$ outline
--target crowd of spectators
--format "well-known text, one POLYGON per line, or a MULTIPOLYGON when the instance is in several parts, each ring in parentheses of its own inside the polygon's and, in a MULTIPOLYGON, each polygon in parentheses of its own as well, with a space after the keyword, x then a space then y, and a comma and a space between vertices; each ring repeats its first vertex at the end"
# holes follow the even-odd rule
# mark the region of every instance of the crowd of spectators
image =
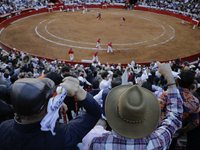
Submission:
POLYGON ((188 16, 197 20, 199 20, 200 18, 200 5, 198 1, 199 0, 180 0, 176 1, 170 0, 146 0, 145 2, 141 1, 138 1, 138 6, 142 6, 142 5, 146 6, 150 6, 152 8, 156 9, 169 11, 173 11, 177 13, 182 14, 186 16, 188 16))
MULTIPOLYGON (((163 96, 166 98, 163 94, 167 91, 169 85, 167 79, 158 71, 158 67, 157 63, 153 60, 150 64, 142 65, 137 64, 133 61, 126 66, 122 66, 120 63, 116 65, 114 64, 101 64, 100 62, 96 62, 86 66, 82 64, 78 64, 72 65, 56 59, 54 61, 48 62, 45 58, 39 59, 36 57, 32 57, 28 54, 24 54, 23 52, 18 52, 14 50, 8 53, 1 49, 0 62, 0 98, 1 102, 0 113, 0 122, 13 118, 15 113, 10 99, 10 95, 12 88, 16 81, 20 81, 22 79, 26 79, 49 78, 53 80, 56 86, 60 86, 59 85, 65 77, 70 77, 77 78, 79 82, 80 87, 86 91, 90 92, 94 97, 96 101, 102 109, 102 119, 106 121, 105 110, 105 101, 107 96, 111 89, 117 86, 122 85, 137 85, 145 88, 154 93, 155 96, 160 100, 163 112, 165 110, 163 105, 163 96)), ((182 62, 180 58, 177 58, 176 60, 169 62, 172 72, 174 78, 182 78, 186 83, 189 78, 187 74, 188 78, 184 79, 184 75, 180 75, 185 71, 190 71, 194 78, 190 80, 193 83, 187 87, 182 87, 187 89, 200 101, 200 59, 197 60, 195 64, 191 64, 188 62, 182 62)), ((67 123, 75 117, 72 112, 80 111, 85 112, 82 105, 79 101, 77 105, 74 97, 70 97, 67 97, 64 101, 66 105, 67 103, 68 109, 66 113, 68 118, 67 123)), ((197 106, 196 115, 197 119, 190 122, 193 126, 198 126, 199 122, 198 120, 199 106, 197 106)), ((107 124, 107 130, 113 129, 107 124)), ((109 131, 102 130, 102 132, 106 133, 109 131)), ((81 147, 81 143, 79 143, 79 147, 81 147)), ((94 130, 98 129, 96 126, 94 130)), ((163 115, 162 118, 166 118, 163 115)), ((185 115, 184 118, 188 118, 185 115)), ((104 128, 105 126, 104 122, 103 124, 104 128)), ((199 133, 198 129, 195 133, 197 132, 199 133)), ((196 104, 199 105, 199 102, 196 104)))
POLYGON ((30 8, 34 7, 36 9, 47 7, 47 3, 48 1, 46 2, 45 0, 29 1, 24 0, 20 1, 1 1, 0 4, 0 15, 8 13, 11 13, 12 11, 24 9, 26 8, 30 8))
MULTIPOLYGON (((0 149, 7 149, 14 144, 18 146, 16 149, 21 149, 22 144, 28 149, 36 145, 45 149, 53 149, 59 144, 58 149, 98 149, 103 146, 109 145, 107 149, 115 149, 118 145, 123 145, 120 149, 131 149, 138 147, 138 149, 149 148, 158 148, 163 149, 168 148, 171 142, 170 149, 174 149, 179 137, 187 134, 187 150, 199 149, 199 136, 200 132, 199 119, 200 81, 200 58, 194 63, 183 61, 179 58, 169 62, 169 65, 163 65, 153 60, 150 64, 141 65, 133 61, 125 67, 120 64, 102 64, 99 62, 95 62, 86 66, 79 64, 72 65, 56 58, 54 61, 48 62, 45 58, 39 59, 34 56, 13 50, 6 52, 1 47, 0 52, 0 130, 3 134, 0 135, 0 139, 4 141, 0 143, 0 149), (157 120, 151 130, 147 134, 144 128, 137 131, 137 127, 131 119, 138 116, 126 111, 130 109, 131 112, 136 111, 124 104, 126 114, 119 114, 124 110, 120 107, 121 103, 117 104, 117 111, 118 115, 113 119, 109 108, 113 103, 107 104, 106 101, 119 99, 120 102, 124 99, 130 102, 133 97, 140 100, 144 98, 159 102, 157 112, 161 113, 161 118, 158 114, 157 120), (64 126, 60 124, 53 125, 58 118, 49 116, 53 108, 63 110, 56 114, 61 118, 67 115, 65 122, 68 126, 64 126), (39 121, 42 127, 36 132, 29 132, 30 127, 29 124, 39 121), (32 97, 33 95, 42 86, 47 91, 45 96, 40 93, 38 98, 32 97), (56 101, 55 106, 50 108, 46 101, 56 101), (51 118, 50 123, 42 119, 41 114, 44 117, 51 118), (120 86, 132 92, 121 92, 120 86), (15 137, 19 136, 18 140, 23 139, 21 146, 15 137), (123 121, 113 122, 117 117, 121 118, 123 121), (15 118, 15 128, 9 127, 13 125, 13 118, 15 118), (41 96, 45 105, 40 105, 41 96), (34 142, 42 139, 43 143, 34 142), (55 91, 53 100, 50 98, 55 91), (50 134, 44 131, 47 130, 51 130, 50 134), (140 97, 140 93, 147 93, 140 97), (64 138, 64 147, 61 142, 64 138), (24 123, 27 126, 19 126, 24 123), (17 132, 12 132, 14 128, 17 132), (125 132, 126 127, 129 131, 125 132), (176 87, 176 83, 178 87, 175 92, 176 87), (118 94, 122 96, 115 97, 118 94), (123 118, 124 115, 129 118, 123 118), (9 145, 10 141, 14 143, 9 145), (134 91, 137 96, 133 95, 134 91), (161 141, 161 145, 157 144, 161 141), (58 96, 61 92, 61 97, 58 96), (29 134, 27 136, 24 132, 29 134), (75 112, 75 115, 71 112, 75 112), (158 128, 154 131, 158 125, 158 128), (58 136, 55 136, 56 132, 58 136)), ((189 7, 190 13, 197 11, 196 15, 199 15, 198 3, 194 2, 182 2, 174 3, 159 1, 156 6, 172 9, 177 9, 181 11, 189 11, 182 7, 177 7, 186 3, 191 5, 183 5, 189 7)), ((1 12, 5 13, 16 9, 32 7, 32 3, 28 2, 24 5, 19 1, 19 5, 1 3, 1 12)), ((146 116, 135 124, 140 123, 150 116, 146 116)), ((147 1, 148 5, 153 6, 153 1, 147 1)), ((154 115, 151 110, 147 113, 154 115)), ((35 129, 38 125, 32 127, 35 129)), ((41 6, 44 4, 36 4, 41 6)), ((154 106, 156 111, 156 105, 154 106)))
MULTIPOLYGON (((148 6, 154 9, 157 9, 169 11, 173 11, 177 13, 185 15, 195 19, 198 20, 200 19, 200 5, 198 1, 199 0, 181 0, 177 1, 167 0, 148 0, 144 1, 139 1, 137 2, 137 6, 148 6)), ((34 7, 36 9, 44 8, 47 7, 47 3, 51 1, 40 0, 34 1, 25 1, 21 0, 23 1, 13 1, 7 2, 9 1, 3 2, 5 1, 0 2, 0 15, 2 14, 9 13, 15 10, 19 10, 21 9, 34 7)), ((85 1, 80 1, 76 0, 78 1, 73 1, 73 3, 85 3, 89 2, 96 3, 100 3, 104 2, 111 3, 125 3, 126 1, 121 0, 109 1, 111 0, 105 1, 100 0, 90 1, 91 0, 85 1)), ((72 1, 68 1, 70 0, 66 1, 62 1, 65 3, 71 3, 72 5, 72 1)))

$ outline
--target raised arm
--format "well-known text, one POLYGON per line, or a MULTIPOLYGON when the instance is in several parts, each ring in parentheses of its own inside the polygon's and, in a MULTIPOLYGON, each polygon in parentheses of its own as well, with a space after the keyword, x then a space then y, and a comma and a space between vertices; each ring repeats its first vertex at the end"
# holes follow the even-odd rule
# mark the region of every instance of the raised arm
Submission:
MULTIPOLYGON (((183 103, 179 92, 176 86, 176 84, 173 76, 171 72, 171 68, 169 64, 164 64, 166 63, 161 64, 160 62, 157 62, 159 70, 159 72, 165 76, 167 80, 168 84, 168 88, 167 92, 168 98, 166 106, 167 106, 167 109, 165 118, 160 122, 159 127, 149 136, 156 141, 157 145, 163 149, 167 149, 169 146, 171 142, 173 134, 179 129, 180 129, 182 124, 181 120, 183 113, 183 106, 182 108, 183 103)), ((147 149, 151 147, 150 143, 147 147, 147 149)))
POLYGON ((83 137, 93 128, 100 117, 102 112, 100 107, 96 101, 94 100, 92 95, 88 93, 83 89, 79 86, 79 83, 77 79, 75 78, 70 77, 66 77, 63 81, 65 82, 60 84, 67 90, 68 94, 68 96, 73 96, 79 101, 86 111, 86 113, 79 115, 74 119, 70 121, 67 125, 68 125, 66 129, 65 142, 66 149, 73 149, 74 144, 75 145, 82 140, 83 137))

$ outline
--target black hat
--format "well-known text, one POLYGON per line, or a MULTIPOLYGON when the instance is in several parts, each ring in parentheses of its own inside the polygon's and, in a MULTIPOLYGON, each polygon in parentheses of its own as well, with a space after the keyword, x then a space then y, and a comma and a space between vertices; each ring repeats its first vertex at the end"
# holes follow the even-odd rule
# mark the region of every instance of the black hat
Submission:
POLYGON ((50 79, 46 78, 36 79, 25 78, 27 79, 20 79, 15 82, 12 87, 10 97, 11 97, 11 101, 13 105, 15 112, 20 116, 32 116, 37 114, 41 111, 44 106, 53 95, 56 89, 54 82, 50 79))

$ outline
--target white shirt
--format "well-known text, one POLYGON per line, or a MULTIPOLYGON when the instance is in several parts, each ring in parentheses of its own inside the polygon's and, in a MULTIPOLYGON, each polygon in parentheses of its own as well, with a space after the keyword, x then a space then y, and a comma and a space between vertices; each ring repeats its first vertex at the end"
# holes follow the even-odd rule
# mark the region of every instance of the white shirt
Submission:
POLYGON ((99 86, 100 90, 104 89, 108 89, 111 85, 111 83, 112 79, 110 77, 109 80, 104 80, 104 79, 101 81, 99 86))
POLYGON ((82 140, 83 145, 83 149, 81 150, 87 150, 88 148, 88 146, 93 138, 95 137, 99 137, 100 136, 104 133, 110 132, 106 130, 102 127, 104 126, 96 125, 82 140))
POLYGON ((102 108, 103 101, 102 98, 103 90, 100 91, 100 92, 93 97, 102 108))

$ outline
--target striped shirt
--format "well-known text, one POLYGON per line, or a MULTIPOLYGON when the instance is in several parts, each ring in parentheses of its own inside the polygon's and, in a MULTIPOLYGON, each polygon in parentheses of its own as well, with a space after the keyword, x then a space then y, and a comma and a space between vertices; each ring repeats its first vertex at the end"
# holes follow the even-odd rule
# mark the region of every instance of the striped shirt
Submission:
POLYGON ((157 129, 148 136, 145 137, 140 139, 131 139, 120 136, 120 135, 113 131, 102 135, 101 137, 97 137, 93 139, 90 145, 89 150, 143 150, 147 149, 148 150, 164 150, 168 148, 171 142, 172 137, 174 133, 175 133, 177 129, 181 128, 182 122, 181 124, 181 120, 183 113, 183 109, 182 104, 183 104, 179 91, 176 89, 168 89, 167 91, 168 95, 167 108, 166 117, 159 124, 157 128, 157 129))

